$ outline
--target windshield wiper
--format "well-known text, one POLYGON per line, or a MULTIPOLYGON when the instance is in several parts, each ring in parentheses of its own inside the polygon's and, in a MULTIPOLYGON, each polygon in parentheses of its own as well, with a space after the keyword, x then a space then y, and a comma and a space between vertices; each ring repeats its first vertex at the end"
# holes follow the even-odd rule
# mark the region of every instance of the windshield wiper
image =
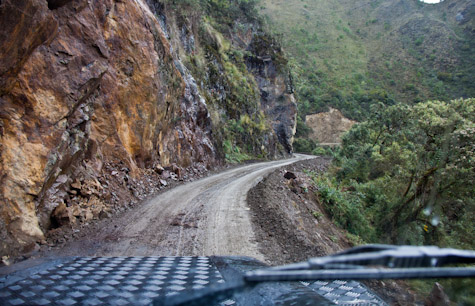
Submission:
POLYGON ((179 295, 169 298, 156 300, 154 305, 209 305, 221 299, 229 298, 236 294, 242 294, 262 282, 285 281, 342 280, 434 278, 450 278, 475 277, 475 267, 441 267, 447 265, 475 263, 475 251, 440 248, 432 246, 404 246, 382 245, 367 245, 350 249, 340 253, 324 257, 312 258, 304 262, 256 270, 244 273, 242 277, 230 282, 179 295))
POLYGON ((243 278, 248 282, 265 281, 325 280, 343 280, 350 279, 354 280, 369 279, 399 279, 422 278, 448 278, 475 277, 475 267, 468 267, 458 268, 454 267, 440 268, 444 266, 454 264, 466 264, 475 263, 475 251, 440 248, 433 246, 403 246, 381 245, 368 245, 350 249, 346 251, 329 256, 312 258, 305 262, 257 270, 246 273, 243 278))

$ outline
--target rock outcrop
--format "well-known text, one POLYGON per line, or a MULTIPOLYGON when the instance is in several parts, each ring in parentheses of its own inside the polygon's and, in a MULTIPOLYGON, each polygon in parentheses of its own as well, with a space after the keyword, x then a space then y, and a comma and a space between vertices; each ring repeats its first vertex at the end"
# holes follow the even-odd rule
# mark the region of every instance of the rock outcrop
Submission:
MULTIPOLYGON (((200 16, 184 17, 157 1, 134 0, 128 1, 111 0, 97 1, 75 0, 0 0, 0 254, 12 255, 31 250, 50 228, 109 216, 113 206, 127 205, 125 199, 138 199, 137 189, 167 183, 157 177, 161 172, 171 173, 178 179, 184 172, 210 168, 225 160, 221 143, 224 137, 214 114, 221 112, 228 115, 230 110, 210 100, 210 95, 219 93, 228 104, 234 101, 227 87, 211 92, 209 85, 213 83, 185 65, 182 60, 192 55, 206 43, 198 41, 202 27, 200 16), (112 192, 112 186, 121 191, 112 192), (150 179, 144 183, 144 176, 150 179)), ((256 155, 272 158, 290 152, 295 123, 296 110, 293 96, 288 87, 287 72, 273 70, 274 60, 249 67, 249 73, 256 77, 244 81, 251 91, 261 92, 262 106, 258 94, 252 107, 245 108, 236 103, 232 119, 263 113, 262 124, 275 129, 262 128, 263 140, 253 141, 259 149, 256 155)), ((249 46, 259 31, 249 31, 249 46)))
POLYGON ((267 117, 272 119, 273 130, 277 133, 279 141, 284 147, 286 151, 291 152, 293 140, 296 130, 297 111, 295 99, 293 95, 294 91, 290 72, 287 68, 287 61, 282 55, 282 51, 276 42, 269 35, 255 35, 248 45, 247 50, 251 52, 247 59, 247 65, 249 69, 254 75, 260 90, 261 100, 261 105, 267 117))

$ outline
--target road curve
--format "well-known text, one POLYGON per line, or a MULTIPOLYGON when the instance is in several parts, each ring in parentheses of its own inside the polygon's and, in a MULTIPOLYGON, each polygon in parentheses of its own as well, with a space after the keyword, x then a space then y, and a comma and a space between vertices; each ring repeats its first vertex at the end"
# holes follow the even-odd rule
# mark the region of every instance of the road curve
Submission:
POLYGON ((311 157, 303 155, 296 155, 290 159, 252 164, 239 167, 202 179, 182 185, 161 194, 119 217, 109 226, 102 228, 95 237, 90 237, 85 241, 77 241, 63 249, 64 253, 73 253, 78 256, 194 256, 221 255, 237 255, 250 256, 264 261, 264 256, 259 252, 252 228, 246 197, 249 190, 274 169, 311 157))

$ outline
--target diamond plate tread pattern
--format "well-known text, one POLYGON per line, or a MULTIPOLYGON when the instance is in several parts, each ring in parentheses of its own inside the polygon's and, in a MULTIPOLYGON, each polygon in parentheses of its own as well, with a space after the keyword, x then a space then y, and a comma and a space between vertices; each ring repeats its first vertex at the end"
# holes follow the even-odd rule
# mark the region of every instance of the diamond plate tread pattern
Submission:
MULTIPOLYGON (((39 272, 0 289, 0 305, 146 305, 150 305, 156 297, 173 295, 185 290, 204 288, 210 284, 225 282, 215 266, 211 264, 210 259, 206 257, 88 257, 72 259, 73 260, 39 272)), ((232 305, 230 301, 226 301, 226 305, 232 305)))
MULTIPOLYGON (((0 305, 59 305, 63 306, 76 305, 151 305, 154 299, 178 294, 183 291, 201 289, 216 283, 223 283, 224 279, 210 258, 206 257, 79 257, 57 264, 52 264, 11 282, 0 288, 0 305)), ((337 305, 388 305, 363 285, 355 281, 318 281, 301 283, 337 305)), ((233 299, 222 301, 219 305, 226 306, 237 305, 233 299)))
POLYGON ((385 306, 389 305, 359 282, 351 281, 336 280, 334 281, 317 281, 309 283, 307 282, 301 282, 305 285, 327 299, 338 305, 378 306, 385 306))

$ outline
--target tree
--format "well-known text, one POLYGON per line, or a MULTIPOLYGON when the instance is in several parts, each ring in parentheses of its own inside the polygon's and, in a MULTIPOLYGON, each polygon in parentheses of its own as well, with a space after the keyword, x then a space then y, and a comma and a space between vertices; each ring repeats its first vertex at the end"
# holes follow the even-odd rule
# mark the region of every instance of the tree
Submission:
POLYGON ((472 185, 475 178, 475 99, 460 99, 449 102, 431 101, 411 106, 399 104, 387 107, 381 104, 372 107, 372 114, 368 120, 356 125, 343 137, 341 153, 338 158, 336 176, 342 185, 353 187, 354 193, 361 193, 369 217, 379 230, 380 236, 397 243, 435 243, 464 245, 473 243, 464 240, 465 234, 455 237, 455 231, 470 231, 473 236, 473 227, 463 228, 460 224, 473 222, 473 213, 475 206, 475 190, 472 185))

